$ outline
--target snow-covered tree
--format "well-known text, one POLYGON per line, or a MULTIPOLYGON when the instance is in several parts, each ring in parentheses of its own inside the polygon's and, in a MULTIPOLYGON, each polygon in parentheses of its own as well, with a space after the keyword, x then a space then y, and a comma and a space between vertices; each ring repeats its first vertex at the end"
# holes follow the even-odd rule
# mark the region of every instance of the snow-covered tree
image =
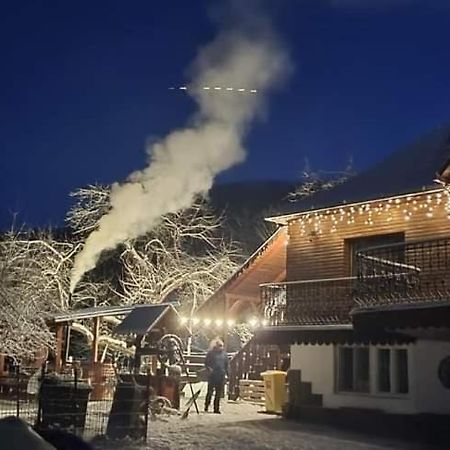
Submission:
POLYGON ((351 157, 345 169, 341 171, 312 171, 308 159, 305 159, 305 166, 302 173, 300 183, 293 192, 289 193, 288 200, 292 202, 297 202, 318 192, 331 189, 340 184, 344 183, 350 178, 356 174, 353 168, 353 161, 351 157))
POLYGON ((72 256, 75 250, 71 244, 55 242, 48 234, 26 233, 13 231, 4 234, 0 243, 0 339, 2 352, 11 356, 19 358, 30 356, 37 351, 53 345, 53 338, 46 321, 50 314, 68 307, 68 296, 66 287, 68 270, 72 256))
MULTIPOLYGON (((203 199, 199 199, 194 205, 187 209, 162 217, 158 225, 149 233, 137 239, 126 241, 117 252, 113 252, 105 258, 116 258, 116 268, 120 267, 120 272, 117 276, 118 286, 109 286, 120 302, 125 304, 146 303, 158 303, 166 301, 174 301, 180 303, 183 309, 194 309, 213 293, 236 269, 239 258, 236 246, 232 243, 226 243, 220 234, 221 219, 212 213, 203 199)), ((92 231, 96 229, 99 219, 109 208, 109 187, 96 185, 75 191, 72 195, 76 200, 74 206, 69 212, 67 217, 74 236, 82 240, 92 231)))
POLYGON ((49 319, 55 313, 67 310, 78 305, 92 305, 107 287, 104 283, 88 281, 81 283, 75 296, 69 296, 70 269, 73 263, 73 257, 81 247, 79 243, 72 242, 64 236, 55 237, 59 234, 49 231, 31 231, 17 230, 13 229, 2 236, 0 243, 0 340, 2 353, 18 358, 25 358, 44 348, 53 346, 54 339, 49 328, 49 319))
POLYGON ((225 243, 220 234, 221 220, 210 212, 205 202, 200 200, 189 209, 165 216, 151 233, 134 240, 125 242, 119 249, 104 256, 98 268, 85 276, 72 296, 69 295, 70 272, 75 254, 81 250, 84 239, 96 228, 99 218, 109 209, 109 188, 102 186, 91 186, 74 192, 75 204, 68 214, 69 233, 45 231, 11 231, 3 235, 0 241, 0 340, 3 353, 16 357, 26 357, 43 348, 53 346, 54 339, 48 325, 50 316, 56 312, 86 306, 95 306, 112 304, 159 303, 165 301, 176 301, 186 313, 190 313, 207 298, 236 270, 239 259, 236 247, 230 243, 225 243))

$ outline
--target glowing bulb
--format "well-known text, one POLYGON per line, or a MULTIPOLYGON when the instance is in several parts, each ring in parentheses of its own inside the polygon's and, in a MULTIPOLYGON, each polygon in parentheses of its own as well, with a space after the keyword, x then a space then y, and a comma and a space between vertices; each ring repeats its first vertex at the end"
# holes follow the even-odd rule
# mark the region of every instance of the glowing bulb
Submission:
POLYGON ((196 318, 193 319, 192 322, 194 325, 198 325, 200 321, 200 319, 196 317, 196 318))
POLYGON ((188 322, 188 318, 186 317, 181 317, 180 320, 181 324, 186 324, 188 322))
POLYGON ((209 326, 211 323, 211 319, 204 319, 204 324, 205 326, 209 326))
POLYGON ((221 327, 223 323, 223 320, 219 319, 218 318, 215 322, 215 324, 217 327, 221 327))
POLYGON ((258 322, 259 321, 255 318, 251 318, 253 319, 250 319, 248 323, 249 323, 250 327, 254 328, 255 327, 257 326, 258 322))
POLYGON ((235 325, 235 321, 231 319, 227 320, 227 326, 230 327, 234 326, 235 325))

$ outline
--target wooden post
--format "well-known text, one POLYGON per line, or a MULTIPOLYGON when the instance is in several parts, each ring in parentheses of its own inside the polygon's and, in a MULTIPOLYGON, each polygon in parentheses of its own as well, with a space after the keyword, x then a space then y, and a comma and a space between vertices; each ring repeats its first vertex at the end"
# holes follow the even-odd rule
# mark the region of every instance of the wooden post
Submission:
POLYGON ((92 362, 97 364, 98 360, 98 343, 99 339, 100 323, 100 317, 95 317, 94 320, 93 342, 92 345, 92 362))
POLYGON ((227 294, 225 294, 224 303, 223 320, 224 318, 224 330, 225 330, 223 338, 224 342, 224 349, 227 353, 228 352, 229 342, 229 334, 231 331, 230 327, 228 325, 228 320, 232 318, 231 317, 229 313, 230 307, 230 300, 227 294))
POLYGON ((1 353, 0 354, 0 376, 2 376, 6 375, 5 367, 5 355, 1 353))
POLYGON ((63 332, 64 324, 62 323, 57 323, 56 326, 56 331, 55 335, 56 339, 55 352, 55 369, 56 373, 60 373, 62 368, 62 358, 63 336, 63 332))
POLYGON ((65 352, 64 350, 64 361, 66 364, 69 358, 70 343, 71 335, 71 325, 72 324, 68 323, 66 329, 65 352))

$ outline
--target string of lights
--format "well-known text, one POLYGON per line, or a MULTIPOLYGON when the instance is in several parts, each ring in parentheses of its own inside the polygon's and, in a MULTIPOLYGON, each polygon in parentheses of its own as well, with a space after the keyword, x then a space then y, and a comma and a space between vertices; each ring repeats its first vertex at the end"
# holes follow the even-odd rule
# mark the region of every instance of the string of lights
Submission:
MULTIPOLYGON (((219 318, 213 319, 214 318, 185 317, 181 317, 180 320, 181 324, 186 325, 190 325, 191 327, 214 328, 224 328, 222 327, 232 328, 239 324, 241 324, 232 319, 223 319, 219 318)), ((242 323, 244 323, 251 328, 257 328, 261 326, 267 326, 268 322, 266 319, 262 319, 255 317, 253 317, 242 323)))
POLYGON ((434 217, 437 209, 443 206, 448 218, 450 219, 450 198, 449 191, 445 189, 436 191, 430 191, 426 193, 420 193, 368 202, 325 209, 303 214, 295 220, 300 226, 300 231, 302 235, 313 232, 318 235, 323 234, 327 229, 332 233, 337 231, 340 226, 351 225, 358 222, 368 226, 371 226, 385 222, 390 222, 402 214, 405 221, 409 221, 418 214, 422 214, 429 218, 434 217))

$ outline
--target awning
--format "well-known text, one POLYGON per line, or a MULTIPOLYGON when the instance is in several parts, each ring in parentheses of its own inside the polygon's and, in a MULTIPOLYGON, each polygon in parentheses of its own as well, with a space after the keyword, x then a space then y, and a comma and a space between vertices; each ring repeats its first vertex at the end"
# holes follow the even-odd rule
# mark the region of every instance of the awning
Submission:
POLYGON ((450 302, 446 301, 437 301, 434 303, 391 305, 381 306, 373 308, 361 309, 352 310, 352 318, 355 329, 371 329, 376 330, 382 328, 386 330, 398 330, 416 328, 424 328, 431 327, 435 328, 450 327, 450 302))
POLYGON ((164 319, 165 325, 171 332, 180 327, 180 318, 174 307, 169 304, 157 304, 155 305, 136 305, 126 318, 114 329, 114 334, 126 335, 131 334, 140 335, 144 335, 148 333, 158 324, 164 319))
POLYGON ((346 344, 369 345, 369 344, 384 345, 401 344, 415 341, 413 337, 393 332, 388 332, 381 330, 376 332, 372 331, 364 330, 364 332, 355 330, 352 325, 342 324, 344 325, 306 326, 289 326, 267 327, 258 330, 255 335, 255 339, 257 343, 278 345, 289 344, 312 344, 323 345, 338 344, 342 345, 346 344))
POLYGON ((65 312, 55 314, 51 319, 54 323, 61 323, 73 321, 77 320, 88 319, 97 317, 118 316, 123 315, 127 315, 135 306, 101 306, 99 307, 94 307, 77 309, 65 312))

